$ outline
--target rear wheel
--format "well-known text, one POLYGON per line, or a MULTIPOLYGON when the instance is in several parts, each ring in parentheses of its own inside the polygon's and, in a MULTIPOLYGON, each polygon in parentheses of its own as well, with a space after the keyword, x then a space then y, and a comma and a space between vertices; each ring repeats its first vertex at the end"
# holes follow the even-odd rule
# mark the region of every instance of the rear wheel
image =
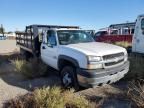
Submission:
POLYGON ((74 67, 70 66, 66 66, 62 69, 61 74, 61 80, 62 84, 64 87, 65 88, 74 88, 76 90, 80 89, 79 88, 78 81, 77 83, 76 69, 74 67))

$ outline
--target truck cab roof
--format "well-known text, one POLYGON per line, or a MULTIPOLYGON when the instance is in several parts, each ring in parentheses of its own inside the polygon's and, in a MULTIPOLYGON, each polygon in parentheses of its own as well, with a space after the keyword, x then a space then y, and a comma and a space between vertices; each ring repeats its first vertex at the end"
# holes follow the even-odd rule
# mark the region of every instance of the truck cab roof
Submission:
POLYGON ((66 26, 52 25, 44 25, 32 24, 34 25, 30 25, 26 27, 32 27, 45 28, 49 28, 62 29, 62 28, 65 29, 63 28, 68 29, 79 29, 81 27, 77 26, 66 26))
POLYGON ((144 17, 144 14, 142 14, 137 17, 144 17))

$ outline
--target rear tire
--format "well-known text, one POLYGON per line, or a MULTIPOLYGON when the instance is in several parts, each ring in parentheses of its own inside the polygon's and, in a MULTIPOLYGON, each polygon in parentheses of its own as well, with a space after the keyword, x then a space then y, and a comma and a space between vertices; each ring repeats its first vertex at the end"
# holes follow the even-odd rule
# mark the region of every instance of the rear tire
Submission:
POLYGON ((74 67, 70 66, 66 66, 62 69, 61 74, 61 80, 63 87, 69 89, 70 88, 74 88, 76 91, 79 90, 79 85, 77 80, 76 69, 74 67))

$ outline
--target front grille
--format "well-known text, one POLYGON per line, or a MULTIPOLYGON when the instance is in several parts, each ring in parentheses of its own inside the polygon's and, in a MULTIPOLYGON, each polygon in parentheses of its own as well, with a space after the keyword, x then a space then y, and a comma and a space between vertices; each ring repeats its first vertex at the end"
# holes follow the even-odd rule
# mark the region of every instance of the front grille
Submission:
POLYGON ((113 59, 119 57, 117 58, 122 57, 124 57, 124 53, 122 51, 121 53, 113 54, 103 56, 103 60, 105 60, 103 61, 113 59))
POLYGON ((105 55, 103 57, 104 62, 105 61, 104 65, 106 66, 104 67, 114 66, 119 64, 123 62, 124 60, 124 53, 122 52, 120 53, 115 54, 105 55), (117 59, 117 60, 116 61, 116 59, 117 59))
POLYGON ((110 66, 118 64, 124 61, 124 59, 121 60, 117 61, 119 62, 113 62, 105 63, 105 66, 110 66))

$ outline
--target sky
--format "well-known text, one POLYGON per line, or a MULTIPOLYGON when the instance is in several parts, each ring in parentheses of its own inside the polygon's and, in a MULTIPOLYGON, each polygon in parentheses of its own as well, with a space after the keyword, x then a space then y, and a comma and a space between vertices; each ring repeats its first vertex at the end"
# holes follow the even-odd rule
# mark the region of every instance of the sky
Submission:
POLYGON ((131 22, 135 21, 137 16, 140 14, 144 14, 144 0, 0 0, 0 24, 4 24, 3 25, 6 31, 13 31, 20 30, 20 31, 25 29, 25 26, 33 24, 37 24, 58 25, 77 25, 84 29, 93 29, 97 30, 101 28, 107 27, 111 24, 115 24, 127 22, 127 21, 131 22))

